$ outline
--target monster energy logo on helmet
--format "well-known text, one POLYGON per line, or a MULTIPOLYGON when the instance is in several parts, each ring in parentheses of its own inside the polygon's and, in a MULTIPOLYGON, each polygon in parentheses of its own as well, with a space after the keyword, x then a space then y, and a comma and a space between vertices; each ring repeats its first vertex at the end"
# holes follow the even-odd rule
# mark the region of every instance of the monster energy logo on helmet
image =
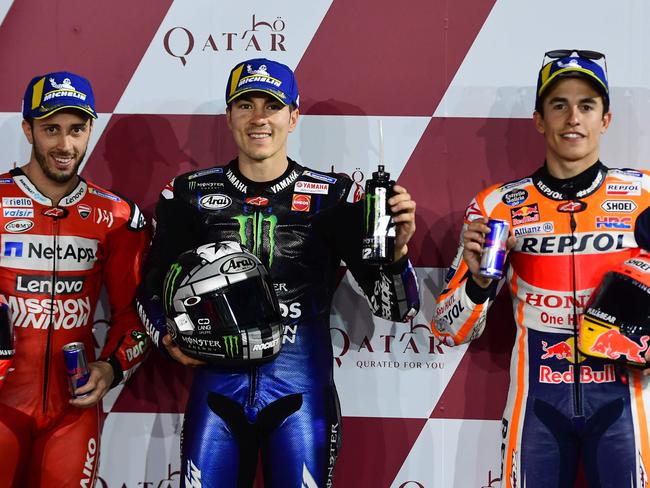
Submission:
POLYGON ((235 335, 228 335, 223 337, 226 352, 226 356, 233 358, 239 355, 239 337, 235 335))
POLYGON ((275 246, 275 230, 277 223, 277 215, 272 215, 264 216, 261 212, 256 212, 250 215, 239 215, 232 218, 239 223, 239 231, 241 244, 248 247, 248 222, 250 221, 252 228, 252 253, 262 260, 262 248, 264 232, 268 230, 269 248, 269 252, 268 265, 270 269, 272 264, 275 246))
POLYGON ((165 306, 168 311, 173 310, 173 304, 174 288, 175 282, 181 272, 182 268, 180 264, 174 263, 170 268, 166 276, 163 288, 163 302, 165 306))

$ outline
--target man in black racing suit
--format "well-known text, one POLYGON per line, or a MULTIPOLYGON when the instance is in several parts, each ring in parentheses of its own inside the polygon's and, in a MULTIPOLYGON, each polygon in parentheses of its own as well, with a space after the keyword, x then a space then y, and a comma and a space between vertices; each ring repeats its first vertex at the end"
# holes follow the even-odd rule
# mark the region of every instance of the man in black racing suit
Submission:
POLYGON ((197 366, 185 416, 182 438, 182 486, 246 487, 252 485, 260 450, 266 487, 291 488, 332 486, 334 464, 341 440, 340 412, 333 380, 333 358, 329 327, 330 308, 341 260, 343 259, 368 298, 373 313, 388 320, 403 321, 413 316, 419 307, 418 291, 414 272, 407 257, 407 244, 415 229, 415 204, 403 187, 395 186, 396 195, 389 200, 396 225, 395 262, 385 267, 368 266, 361 261, 363 204, 354 201, 351 179, 337 174, 325 174, 306 168, 287 158, 287 137, 298 121, 298 93, 293 73, 287 66, 261 58, 238 64, 231 73, 226 92, 228 124, 239 149, 238 157, 227 165, 180 175, 164 188, 157 208, 156 231, 145 269, 145 275, 138 305, 152 339, 182 364, 197 366), (209 242, 238 241, 259 257, 269 270, 287 322, 281 353, 275 360, 258 366, 230 368, 204 364, 183 354, 166 333, 161 297, 165 273, 181 252, 209 242))

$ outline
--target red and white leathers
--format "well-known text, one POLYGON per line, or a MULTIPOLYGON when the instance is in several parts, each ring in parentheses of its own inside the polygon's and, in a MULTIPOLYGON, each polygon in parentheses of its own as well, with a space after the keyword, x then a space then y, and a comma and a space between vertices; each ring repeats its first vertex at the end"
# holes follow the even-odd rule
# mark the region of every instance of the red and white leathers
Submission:
MULTIPOLYGON (((544 166, 528 178, 505 184, 495 185, 479 193, 466 209, 464 229, 475 218, 486 217, 508 221, 517 243, 509 255, 509 265, 505 279, 511 293, 517 330, 511 361, 509 394, 502 425, 502 487, 551 488, 572 486, 581 460, 590 487, 647 487, 650 467, 650 446, 648 432, 649 391, 640 372, 618 368, 613 363, 584 357, 574 348, 578 320, 589 297, 604 273, 620 262, 639 253, 638 247, 648 248, 650 239, 650 174, 636 171, 608 169, 599 162, 577 176, 567 180, 553 179, 544 166)), ((462 257, 462 245, 447 275, 445 287, 437 301, 433 325, 433 334, 449 345, 465 343, 480 336, 485 326, 487 311, 496 293, 496 281, 487 289, 482 289, 474 282, 462 257)))
POLYGON ((149 342, 134 307, 134 298, 144 251, 148 241, 144 218, 136 206, 110 192, 81 179, 76 187, 55 206, 34 186, 19 168, 0 176, 0 300, 9 304, 15 335, 14 371, 8 374, 0 393, 0 487, 94 487, 99 457, 101 414, 99 405, 85 409, 71 406, 62 346, 71 342, 83 342, 89 363, 95 360, 95 346, 92 332, 95 308, 102 284, 106 287, 110 305, 110 325, 100 359, 108 361, 116 374, 113 386, 128 378, 143 359, 149 342))

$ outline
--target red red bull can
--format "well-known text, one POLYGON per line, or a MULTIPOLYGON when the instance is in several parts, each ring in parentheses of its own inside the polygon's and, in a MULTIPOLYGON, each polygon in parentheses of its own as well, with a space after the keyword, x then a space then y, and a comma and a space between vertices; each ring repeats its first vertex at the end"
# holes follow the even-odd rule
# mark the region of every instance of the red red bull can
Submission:
POLYGON ((490 230, 485 237, 480 266, 479 275, 485 277, 493 279, 498 279, 502 278, 505 263, 507 247, 507 240, 509 236, 509 223, 503 220, 489 219, 487 224, 490 230))
POLYGON ((74 342, 66 344, 62 347, 70 391, 73 397, 77 398, 81 398, 87 395, 75 395, 73 391, 87 383, 90 376, 85 350, 84 344, 80 342, 74 342))

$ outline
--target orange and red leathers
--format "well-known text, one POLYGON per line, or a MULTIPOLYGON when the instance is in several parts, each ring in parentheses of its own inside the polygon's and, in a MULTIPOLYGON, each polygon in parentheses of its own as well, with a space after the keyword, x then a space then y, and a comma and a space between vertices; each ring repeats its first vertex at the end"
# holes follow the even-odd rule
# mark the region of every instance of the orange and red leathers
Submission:
POLYGON ((56 206, 35 187, 19 168, 0 176, 0 301, 8 303, 15 334, 15 353, 12 368, 0 392, 0 486, 42 487, 93 486, 97 471, 102 417, 99 406, 84 409, 71 406, 62 346, 71 342, 84 343, 88 362, 96 361, 93 328, 96 305, 103 284, 106 288, 110 310, 110 321, 105 344, 98 358, 110 362, 115 374, 113 386, 129 377, 144 358, 149 342, 134 307, 135 291, 138 285, 143 254, 148 241, 144 218, 137 206, 104 189, 83 180, 56 206))
MULTIPOLYGON (((650 389, 644 387, 646 381, 638 371, 619 371, 614 363, 582 357, 575 348, 579 318, 593 290, 612 267, 650 245, 650 174, 638 171, 609 169, 598 162, 579 175, 567 180, 554 179, 544 166, 528 178, 491 187, 479 193, 466 209, 464 230, 474 219, 487 217, 507 221, 517 242, 508 255, 509 264, 504 280, 510 290, 517 329, 511 363, 509 396, 503 418, 502 461, 502 487, 571 487, 580 458, 591 486, 616 486, 645 487, 643 479, 650 468, 650 447, 647 418, 650 389)), ((444 289, 437 300, 433 326, 433 333, 449 346, 476 339, 484 330, 488 308, 496 295, 497 281, 484 290, 475 283, 464 260, 462 243, 447 275, 444 289)))

